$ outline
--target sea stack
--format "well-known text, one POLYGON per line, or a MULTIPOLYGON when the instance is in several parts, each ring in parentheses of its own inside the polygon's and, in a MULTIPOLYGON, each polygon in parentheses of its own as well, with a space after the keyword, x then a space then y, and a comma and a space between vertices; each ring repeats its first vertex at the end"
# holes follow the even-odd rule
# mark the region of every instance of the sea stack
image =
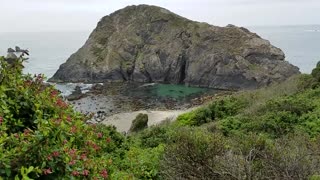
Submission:
POLYGON ((124 8, 102 18, 84 45, 66 61, 49 81, 54 82, 82 82, 91 83, 121 81, 170 83, 175 84, 184 84, 189 86, 206 87, 222 89, 252 89, 268 85, 273 82, 279 82, 283 81, 291 76, 299 73, 299 69, 285 61, 285 55, 281 50, 247 29, 231 25, 220 27, 189 20, 160 7, 145 5, 137 5, 124 8))

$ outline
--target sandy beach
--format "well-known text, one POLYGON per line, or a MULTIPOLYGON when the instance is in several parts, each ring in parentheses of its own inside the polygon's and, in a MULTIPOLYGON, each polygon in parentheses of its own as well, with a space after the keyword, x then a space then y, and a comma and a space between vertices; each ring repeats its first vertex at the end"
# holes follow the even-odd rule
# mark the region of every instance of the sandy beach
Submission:
POLYGON ((148 111, 146 110, 138 111, 123 113, 116 114, 108 117, 103 120, 102 123, 106 125, 113 125, 118 128, 116 129, 120 132, 127 132, 130 128, 132 122, 139 113, 147 114, 148 116, 148 126, 156 125, 160 123, 165 120, 169 120, 173 121, 174 120, 180 115, 184 113, 189 112, 195 109, 196 108, 189 108, 191 109, 182 110, 178 110, 158 111, 148 111))

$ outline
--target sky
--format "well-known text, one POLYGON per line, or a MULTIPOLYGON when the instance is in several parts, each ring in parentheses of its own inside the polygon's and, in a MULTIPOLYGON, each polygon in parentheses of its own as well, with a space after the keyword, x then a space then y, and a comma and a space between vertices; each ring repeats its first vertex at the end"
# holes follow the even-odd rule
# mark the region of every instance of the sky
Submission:
POLYGON ((160 6, 187 18, 215 25, 224 26, 228 24, 233 24, 239 26, 267 26, 290 25, 299 25, 320 24, 320 0, 156 0, 83 0, 0 0, 0 32, 30 32, 53 31, 90 31, 95 28, 98 21, 104 16, 129 5, 147 4, 160 6))

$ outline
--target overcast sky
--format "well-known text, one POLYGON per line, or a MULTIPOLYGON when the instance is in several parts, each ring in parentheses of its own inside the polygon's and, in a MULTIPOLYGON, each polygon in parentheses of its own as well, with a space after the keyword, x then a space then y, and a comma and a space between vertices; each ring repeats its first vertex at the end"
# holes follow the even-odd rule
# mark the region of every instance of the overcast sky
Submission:
POLYGON ((161 6, 190 19, 223 26, 229 24, 234 24, 240 26, 283 25, 291 25, 320 24, 320 0, 112 0, 19 0, 0 0, 0 32, 7 32, 18 31, 22 32, 29 31, 33 32, 44 31, 91 31, 96 25, 100 18, 126 6, 136 4, 149 4, 161 6))

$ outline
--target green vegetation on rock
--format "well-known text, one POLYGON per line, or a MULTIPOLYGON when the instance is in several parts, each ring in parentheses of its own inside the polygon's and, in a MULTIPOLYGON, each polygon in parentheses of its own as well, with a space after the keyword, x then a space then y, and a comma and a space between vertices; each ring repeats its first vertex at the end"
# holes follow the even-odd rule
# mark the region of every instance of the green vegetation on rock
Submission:
POLYGON ((148 127, 148 116, 149 115, 145 114, 139 113, 141 114, 138 114, 134 120, 133 120, 129 131, 132 132, 137 132, 142 130, 148 127))

